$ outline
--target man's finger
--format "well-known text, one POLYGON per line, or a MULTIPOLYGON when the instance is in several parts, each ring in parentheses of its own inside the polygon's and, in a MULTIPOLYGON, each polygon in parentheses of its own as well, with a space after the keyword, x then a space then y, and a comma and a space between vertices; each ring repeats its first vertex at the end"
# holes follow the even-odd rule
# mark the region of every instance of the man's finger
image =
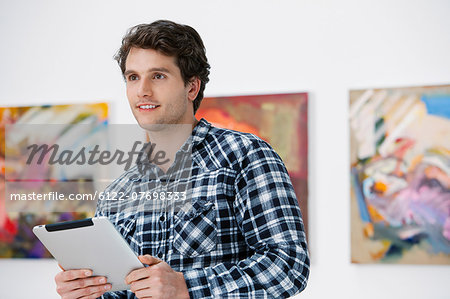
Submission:
POLYGON ((80 278, 84 278, 88 277, 92 275, 92 270, 88 269, 83 269, 81 270, 69 270, 62 272, 62 280, 65 281, 69 281, 74 280, 80 278))
POLYGON ((126 276, 125 281, 126 284, 130 284, 135 281, 148 277, 149 277, 148 268, 141 268, 131 272, 126 276))
POLYGON ((162 262, 162 261, 150 255, 146 254, 147 255, 141 255, 138 257, 141 262, 148 265, 152 265, 157 264, 162 262))
POLYGON ((107 283, 106 277, 88 277, 90 278, 79 279, 72 281, 66 283, 68 289, 72 289, 85 288, 89 286, 94 286, 103 285, 107 283))
POLYGON ((134 293, 136 293, 138 291, 143 290, 149 288, 149 281, 146 279, 142 280, 140 280, 132 282, 130 285, 130 290, 134 293))

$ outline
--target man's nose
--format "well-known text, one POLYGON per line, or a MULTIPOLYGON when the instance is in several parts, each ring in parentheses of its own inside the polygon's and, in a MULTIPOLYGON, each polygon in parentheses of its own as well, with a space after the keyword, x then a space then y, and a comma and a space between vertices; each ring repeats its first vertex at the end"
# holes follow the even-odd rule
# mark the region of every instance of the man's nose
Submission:
POLYGON ((138 96, 141 97, 148 97, 152 95, 152 85, 150 80, 144 78, 139 81, 138 92, 138 96))

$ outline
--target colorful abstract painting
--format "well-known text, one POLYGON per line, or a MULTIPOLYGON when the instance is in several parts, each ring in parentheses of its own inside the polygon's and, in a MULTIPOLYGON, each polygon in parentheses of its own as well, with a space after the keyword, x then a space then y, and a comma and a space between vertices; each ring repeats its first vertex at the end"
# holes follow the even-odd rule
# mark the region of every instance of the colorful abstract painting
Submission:
POLYGON ((33 234, 31 229, 36 225, 86 218, 93 215, 96 207, 83 208, 84 203, 79 206, 62 206, 70 203, 61 201, 55 210, 34 211, 32 202, 19 202, 20 206, 14 208, 8 207, 7 194, 8 187, 12 184, 17 188, 43 191, 54 194, 63 191, 78 194, 91 192, 92 170, 87 167, 71 167, 72 172, 65 171, 58 164, 52 165, 48 163, 24 165, 17 154, 23 146, 35 142, 42 144, 51 144, 57 141, 72 148, 77 144, 82 144, 87 147, 92 141, 91 137, 97 132, 99 126, 103 126, 107 123, 108 107, 106 103, 42 106, 14 107, 6 107, 0 108, 0 164, 1 168, 0 179, 0 258, 39 258, 51 256, 33 234), (38 177, 41 173, 45 174, 45 179, 38 177), (67 184, 58 184, 65 181, 67 184), (82 131, 78 130, 82 126, 82 131))
POLYGON ((249 133, 253 133, 269 143, 281 157, 288 169, 301 209, 306 231, 308 222, 308 144, 307 125, 308 121, 307 110, 307 93, 256 95, 205 98, 196 114, 197 119, 204 118, 216 126, 249 133))
POLYGON ((351 167, 351 257, 353 263, 446 264, 450 264, 450 85, 423 87, 356 90, 350 92, 351 167))

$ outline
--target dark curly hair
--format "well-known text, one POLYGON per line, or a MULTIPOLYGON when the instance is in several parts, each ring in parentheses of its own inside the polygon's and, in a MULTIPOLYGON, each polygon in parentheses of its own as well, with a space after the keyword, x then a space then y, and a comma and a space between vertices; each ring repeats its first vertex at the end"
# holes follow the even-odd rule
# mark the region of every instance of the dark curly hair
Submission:
POLYGON ((125 71, 126 59, 132 47, 147 49, 153 49, 158 51, 165 55, 175 57, 176 63, 180 70, 185 86, 194 77, 198 77, 201 81, 200 89, 193 103, 194 115, 202 102, 205 86, 209 81, 210 66, 206 57, 206 51, 202 39, 195 29, 187 25, 178 24, 174 22, 166 20, 159 20, 149 24, 139 24, 129 29, 122 40, 122 45, 114 57, 117 60, 123 75, 125 71))

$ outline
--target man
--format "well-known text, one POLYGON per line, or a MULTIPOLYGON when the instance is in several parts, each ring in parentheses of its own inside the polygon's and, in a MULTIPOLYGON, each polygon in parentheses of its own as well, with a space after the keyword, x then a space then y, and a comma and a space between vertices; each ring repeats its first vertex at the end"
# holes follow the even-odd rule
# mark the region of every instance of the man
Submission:
MULTIPOLYGON (((176 172, 173 166, 187 146, 191 160, 189 209, 161 206, 151 211, 147 209, 121 209, 99 204, 96 215, 107 215, 147 267, 133 271, 125 278, 132 291, 106 293, 110 287, 105 277, 93 277, 89 269, 62 271, 55 277, 58 293, 64 298, 95 298, 102 295, 106 298, 270 298, 290 297, 305 288, 309 272, 309 261, 303 224, 297 200, 286 169, 281 159, 268 144, 253 135, 213 127, 205 120, 196 121, 195 114, 202 99, 205 85, 208 81, 209 69, 202 40, 193 28, 168 21, 157 21, 153 23, 135 26, 128 32, 116 57, 126 81, 128 101, 138 124, 147 131, 151 142, 167 152, 173 164, 146 168, 146 172, 139 171, 139 165, 128 170, 105 190, 130 193, 167 190, 167 184, 176 172), (166 144, 174 140, 181 140, 173 152, 166 144), (173 135, 178 136, 165 143, 167 137, 173 135), (179 124, 189 130, 177 130, 179 124)), ((160 201, 161 205, 169 205, 167 201, 160 201)))

